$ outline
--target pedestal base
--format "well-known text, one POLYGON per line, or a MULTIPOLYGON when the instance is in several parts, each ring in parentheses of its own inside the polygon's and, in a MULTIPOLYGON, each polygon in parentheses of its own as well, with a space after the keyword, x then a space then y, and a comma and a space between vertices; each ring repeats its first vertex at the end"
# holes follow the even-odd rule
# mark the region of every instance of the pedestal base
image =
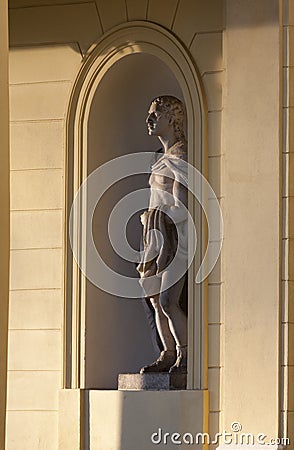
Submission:
POLYGON ((187 374, 171 374, 161 372, 163 373, 147 373, 143 374, 137 373, 119 374, 118 379, 118 390, 150 390, 154 391, 167 390, 185 390, 187 382, 187 374))
POLYGON ((192 433, 194 444, 198 433, 208 433, 208 418, 209 406, 208 391, 195 390, 129 391, 73 390, 65 389, 60 391, 59 408, 59 450, 79 450, 83 448, 94 450, 139 450, 172 449, 177 448, 173 442, 175 437, 174 433, 178 433, 177 444, 181 441, 180 448, 201 450, 207 447, 201 443, 197 445, 185 445, 184 440, 184 433, 192 433))

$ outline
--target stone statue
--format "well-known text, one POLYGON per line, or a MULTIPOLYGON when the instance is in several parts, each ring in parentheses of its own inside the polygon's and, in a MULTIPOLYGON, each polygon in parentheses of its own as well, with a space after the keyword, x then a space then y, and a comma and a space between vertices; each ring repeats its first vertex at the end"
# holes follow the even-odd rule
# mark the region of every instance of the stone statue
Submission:
POLYGON ((155 322, 162 344, 163 351, 155 362, 142 368, 139 373, 159 372, 180 373, 187 373, 187 318, 180 306, 179 301, 184 284, 187 267, 187 248, 188 244, 187 231, 187 149, 187 144, 183 129, 185 111, 182 102, 173 96, 161 96, 152 101, 146 121, 149 135, 158 137, 163 146, 164 152, 152 166, 149 182, 151 191, 148 210, 141 215, 141 220, 143 227, 143 241, 144 245, 143 258, 137 269, 140 274, 140 282, 145 293, 146 298, 150 300, 155 312, 155 322), (160 232, 160 237, 156 230, 160 232))

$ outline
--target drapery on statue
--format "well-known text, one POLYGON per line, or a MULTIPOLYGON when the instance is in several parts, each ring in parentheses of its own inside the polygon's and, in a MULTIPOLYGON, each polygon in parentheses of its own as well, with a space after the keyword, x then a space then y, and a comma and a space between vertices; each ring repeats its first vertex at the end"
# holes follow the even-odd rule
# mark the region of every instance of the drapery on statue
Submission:
POLYGON ((183 289, 187 267, 188 228, 187 203, 187 144, 184 132, 184 123, 185 109, 181 101, 171 96, 160 96, 152 101, 146 121, 149 135, 157 137, 162 142, 164 153, 152 166, 149 181, 151 192, 148 210, 141 215, 141 220, 143 227, 143 241, 144 245, 143 258, 137 269, 140 274, 140 282, 145 293, 145 297, 150 300, 155 312, 155 321, 157 330, 161 340, 163 350, 155 362, 142 368, 139 373, 156 372, 187 373, 187 318, 179 304, 181 293, 183 289), (158 233, 153 230, 158 230, 161 234, 161 239, 158 233))

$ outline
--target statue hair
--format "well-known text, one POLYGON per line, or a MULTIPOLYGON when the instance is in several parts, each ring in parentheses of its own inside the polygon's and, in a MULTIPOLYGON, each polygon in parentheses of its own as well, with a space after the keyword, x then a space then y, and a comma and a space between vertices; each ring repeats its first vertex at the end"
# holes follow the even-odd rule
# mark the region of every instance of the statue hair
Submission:
POLYGON ((169 96, 160 96, 156 98, 152 101, 152 104, 155 104, 157 109, 167 115, 168 117, 173 116, 174 118, 174 130, 176 137, 180 140, 185 140, 184 127, 184 120, 186 113, 184 104, 177 98, 173 96, 169 96))

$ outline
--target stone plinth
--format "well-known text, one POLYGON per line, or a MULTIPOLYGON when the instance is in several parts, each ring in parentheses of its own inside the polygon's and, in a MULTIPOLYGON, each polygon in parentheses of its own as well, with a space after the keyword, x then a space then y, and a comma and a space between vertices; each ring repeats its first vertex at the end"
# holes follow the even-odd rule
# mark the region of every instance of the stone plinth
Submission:
POLYGON ((118 390, 156 390, 182 390, 186 389, 187 378, 187 374, 180 374, 158 373, 147 373, 143 374, 137 373, 131 373, 127 374, 119 374, 118 379, 118 390))
POLYGON ((82 390, 62 389, 59 393, 59 449, 66 450, 78 450, 84 447, 85 438, 88 439, 88 448, 95 450, 118 450, 122 449, 135 450, 176 449, 171 437, 173 433, 182 433, 179 439, 183 444, 177 447, 182 450, 202 449, 202 445, 185 445, 183 441, 183 433, 188 432, 193 434, 193 444, 197 433, 208 433, 209 396, 207 390, 136 390, 82 390))

